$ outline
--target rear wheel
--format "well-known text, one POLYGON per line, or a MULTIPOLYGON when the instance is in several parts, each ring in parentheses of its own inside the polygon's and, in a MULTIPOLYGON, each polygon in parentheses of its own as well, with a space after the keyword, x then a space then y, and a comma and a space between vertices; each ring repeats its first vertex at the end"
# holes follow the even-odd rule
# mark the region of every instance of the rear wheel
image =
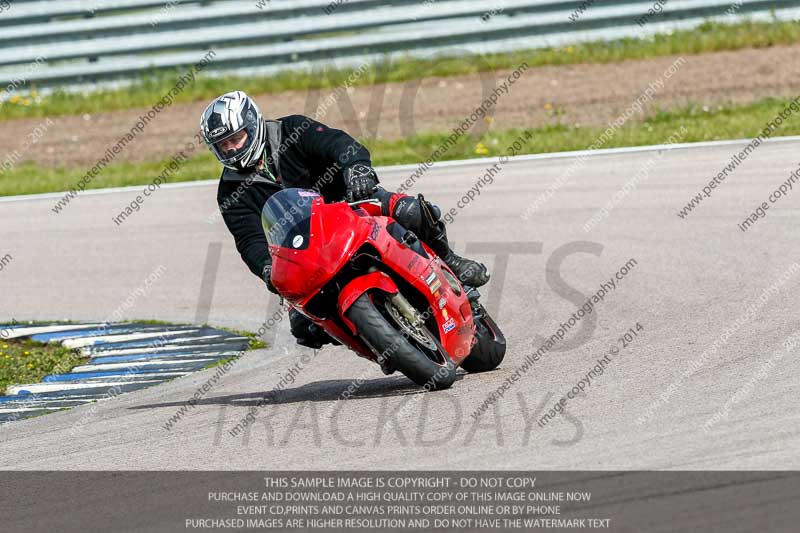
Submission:
POLYGON ((506 350, 506 341, 504 336, 497 325, 480 304, 473 304, 473 310, 474 320, 476 328, 476 342, 467 358, 460 364, 463 369, 471 373, 483 372, 493 370, 503 361, 506 350))
MULTIPOLYGON (((450 357, 435 337, 424 324, 413 324, 395 307, 390 298, 383 294, 375 294, 373 298, 369 293, 365 293, 355 301, 348 311, 348 317, 356 327, 358 335, 373 351, 379 359, 386 358, 391 367, 398 370, 418 385, 429 390, 439 390, 449 388, 456 379, 456 368, 450 357)), ((381 365, 386 369, 386 361, 381 365)))

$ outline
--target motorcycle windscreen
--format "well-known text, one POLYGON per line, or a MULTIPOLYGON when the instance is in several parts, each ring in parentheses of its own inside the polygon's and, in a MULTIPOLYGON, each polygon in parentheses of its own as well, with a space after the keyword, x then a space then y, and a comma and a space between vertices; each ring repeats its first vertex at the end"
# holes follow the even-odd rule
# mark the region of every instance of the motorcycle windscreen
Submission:
POLYGON ((310 227, 313 201, 320 196, 316 192, 301 189, 291 188, 280 191, 271 196, 265 204, 262 210, 262 224, 269 244, 281 247, 299 250, 306 249, 309 244, 310 227))

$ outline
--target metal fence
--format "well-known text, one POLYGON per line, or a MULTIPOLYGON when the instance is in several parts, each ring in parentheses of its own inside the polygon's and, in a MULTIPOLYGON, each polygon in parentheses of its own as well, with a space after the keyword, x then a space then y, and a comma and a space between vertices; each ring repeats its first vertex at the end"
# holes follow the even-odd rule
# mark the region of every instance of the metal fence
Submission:
POLYGON ((208 72, 248 74, 312 68, 321 64, 343 66, 405 54, 428 57, 438 54, 468 54, 539 48, 573 42, 642 36, 682 28, 692 28, 708 19, 733 22, 746 17, 759 20, 773 19, 790 20, 800 17, 799 0, 388 0, 169 0, 17 1, 0 13, 0 87, 23 81, 41 87, 83 87, 116 80, 131 80, 148 71, 182 68, 195 63, 212 49, 217 53, 208 72))

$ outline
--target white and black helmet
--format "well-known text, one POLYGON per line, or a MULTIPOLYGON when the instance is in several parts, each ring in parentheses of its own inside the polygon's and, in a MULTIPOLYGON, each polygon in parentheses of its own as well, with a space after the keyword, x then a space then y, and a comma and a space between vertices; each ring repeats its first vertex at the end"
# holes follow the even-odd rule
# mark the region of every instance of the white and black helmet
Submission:
POLYGON ((265 148, 266 136, 266 127, 260 110, 254 100, 240 90, 221 95, 209 104, 203 113, 201 120, 201 131, 206 143, 217 158, 224 166, 236 170, 240 170, 256 165, 262 157, 265 148), (242 131, 246 132, 245 142, 239 148, 223 150, 221 142, 226 140, 242 131))

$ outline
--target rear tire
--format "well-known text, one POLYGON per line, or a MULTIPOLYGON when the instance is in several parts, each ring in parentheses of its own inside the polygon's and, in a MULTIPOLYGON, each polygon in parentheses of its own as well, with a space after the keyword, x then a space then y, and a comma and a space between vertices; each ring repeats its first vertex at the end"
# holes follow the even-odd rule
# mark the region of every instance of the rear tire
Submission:
POLYGON ((378 309, 370 297, 369 293, 365 293, 356 300, 347 312, 348 317, 355 326, 359 336, 377 355, 386 354, 394 367, 418 385, 429 390, 442 390, 450 387, 456 379, 456 367, 449 356, 437 341, 439 362, 435 361, 398 330, 378 309))
POLYGON ((498 367, 503 360, 506 350, 506 339, 496 324, 479 303, 473 310, 475 320, 477 341, 467 358, 462 361, 461 367, 468 372, 475 373, 490 371, 498 367))

